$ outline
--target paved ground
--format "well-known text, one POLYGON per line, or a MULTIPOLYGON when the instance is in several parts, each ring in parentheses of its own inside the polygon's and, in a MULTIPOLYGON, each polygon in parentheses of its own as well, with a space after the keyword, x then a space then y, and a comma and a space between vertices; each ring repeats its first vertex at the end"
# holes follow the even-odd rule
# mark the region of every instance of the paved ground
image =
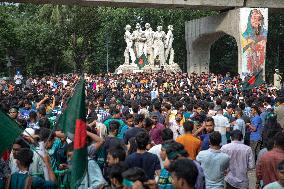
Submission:
POLYGON ((255 169, 251 171, 250 170, 248 174, 249 180, 249 189, 255 189, 256 177, 255 173, 255 169))

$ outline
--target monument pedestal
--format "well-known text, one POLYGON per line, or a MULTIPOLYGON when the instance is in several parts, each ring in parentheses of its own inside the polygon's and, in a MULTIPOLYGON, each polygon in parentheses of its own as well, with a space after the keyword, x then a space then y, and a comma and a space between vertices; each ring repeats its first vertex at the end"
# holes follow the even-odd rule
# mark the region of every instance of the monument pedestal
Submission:
POLYGON ((136 64, 124 65, 124 64, 119 66, 115 71, 116 74, 127 73, 131 73, 148 72, 157 72, 161 71, 162 67, 164 68, 162 69, 168 73, 174 72, 175 73, 180 72, 182 71, 177 63, 173 63, 175 64, 166 64, 162 66, 146 65, 143 68, 139 69, 139 68, 136 64))

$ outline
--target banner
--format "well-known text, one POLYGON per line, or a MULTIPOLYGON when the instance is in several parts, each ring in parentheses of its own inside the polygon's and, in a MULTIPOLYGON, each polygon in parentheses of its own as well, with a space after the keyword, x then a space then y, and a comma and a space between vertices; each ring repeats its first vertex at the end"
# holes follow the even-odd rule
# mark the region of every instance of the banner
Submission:
POLYGON ((242 8, 240 11, 240 29, 242 53, 242 77, 249 75, 255 74, 261 70, 265 70, 266 47, 268 28, 268 8, 242 8))

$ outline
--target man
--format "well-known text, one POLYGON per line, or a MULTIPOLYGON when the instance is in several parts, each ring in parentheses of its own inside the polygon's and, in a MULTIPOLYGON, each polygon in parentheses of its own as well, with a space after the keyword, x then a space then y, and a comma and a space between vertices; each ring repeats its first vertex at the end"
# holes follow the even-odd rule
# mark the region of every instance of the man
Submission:
POLYGON ((252 151, 250 147, 246 145, 245 145, 241 142, 243 139, 243 135, 241 131, 239 130, 235 130, 231 132, 231 138, 232 142, 223 146, 222 145, 221 152, 222 152, 227 154, 230 158, 229 172, 228 173, 225 178, 226 183, 225 186, 226 189, 247 188, 249 188, 249 180, 247 174, 248 170, 254 168, 254 159, 252 151))
POLYGON ((284 128, 284 115, 283 117, 284 113, 284 96, 280 96, 282 97, 278 97, 277 100, 278 107, 275 108, 275 112, 277 115, 277 121, 281 126, 283 130, 284 128))
POLYGON ((261 141, 261 137, 262 121, 260 116, 259 115, 259 110, 257 106, 252 106, 251 109, 251 113, 253 117, 251 119, 251 124, 248 125, 248 127, 250 131, 250 147, 252 148, 254 155, 255 160, 258 153, 260 150, 261 141))
POLYGON ((156 112, 152 112, 151 114, 151 118, 153 122, 153 125, 149 133, 152 141, 157 145, 157 144, 161 144, 162 142, 161 133, 164 128, 164 124, 163 126, 162 124, 158 122, 158 116, 156 112))
POLYGON ((283 189, 284 187, 284 160, 283 160, 279 163, 278 168, 278 170, 279 180, 269 184, 263 188, 266 189, 283 189))
POLYGON ((119 126, 119 122, 118 122, 114 120, 110 122, 109 127, 110 132, 108 136, 105 139, 105 143, 103 144, 103 148, 105 152, 108 152, 109 149, 114 148, 118 146, 125 147, 124 144, 123 140, 118 138, 117 137, 120 125, 119 126))
POLYGON ((182 123, 183 116, 182 112, 177 112, 177 114, 175 116, 175 120, 171 121, 169 124, 169 128, 173 131, 174 135, 174 139, 175 139, 179 136, 183 134, 184 134, 184 132, 183 127, 181 121, 182 123))
POLYGON ((279 179, 277 171, 277 165, 278 165, 280 161, 284 160, 284 132, 280 132, 275 135, 274 141, 275 140, 274 146, 272 150, 267 152, 263 154, 261 158, 257 164, 256 168, 257 184, 259 188, 260 179, 261 180, 263 180, 264 186, 276 181, 279 179))
POLYGON ((279 72, 279 69, 275 69, 274 80, 274 87, 277 88, 278 91, 281 87, 281 83, 282 77, 279 72))
MULTIPOLYGON (((236 120, 233 125, 233 130, 240 130, 241 132, 243 137, 245 136, 246 132, 246 126, 245 122, 242 118, 243 114, 241 109, 240 108, 236 108, 235 111, 235 116, 236 120)), ((242 142, 244 141, 243 139, 242 142)))
POLYGON ((114 120, 118 122, 120 126, 119 125, 118 135, 117 133, 117 138, 122 139, 123 139, 123 136, 125 132, 126 132, 128 128, 126 124, 120 119, 120 110, 114 107, 115 108, 112 108, 110 112, 111 112, 112 117, 108 119, 104 122, 104 124, 107 128, 107 129, 109 133, 110 123, 110 122, 114 120))
POLYGON ((215 131, 209 135, 210 147, 208 150, 200 151, 198 155, 197 156, 196 160, 201 163, 201 166, 204 171, 206 185, 206 189, 224 189, 224 182, 225 172, 229 166, 229 163, 230 159, 228 155, 222 152, 221 153, 220 147, 221 139, 221 135, 219 132, 215 131))
POLYGON ((38 177, 31 177, 29 174, 29 167, 33 160, 33 152, 28 148, 21 148, 19 150, 15 156, 16 162, 19 169, 20 170, 16 172, 9 176, 6 183, 6 188, 18 189, 21 188, 48 188, 52 189, 57 187, 56 186, 54 182, 56 181, 56 178, 53 171, 51 167, 49 156, 47 155, 43 157, 43 160, 47 169, 49 180, 43 180, 42 178, 38 177))
MULTIPOLYGON (((163 169, 164 168, 163 161, 160 155, 162 146, 162 144, 159 144, 154 146, 147 152, 149 152, 153 154, 157 155, 160 161, 161 169, 163 169)), ((166 141, 174 139, 173 138, 173 133, 171 129, 167 128, 161 131, 163 132, 161 133, 162 137, 163 143, 166 141)))
POLYGON ((205 129, 205 133, 200 135, 199 139, 200 138, 202 142, 201 146, 201 150, 208 150, 209 148, 209 138, 210 132, 211 134, 214 130, 214 119, 211 117, 207 117, 205 120, 205 122, 203 126, 194 133, 194 136, 198 136, 200 132, 204 131, 205 129))
POLYGON ((132 127, 134 126, 129 126, 133 124, 133 116, 131 115, 127 116, 127 120, 126 121, 128 126, 129 128, 125 133, 123 138, 124 142, 126 145, 128 144, 130 139, 134 137, 140 132, 145 131, 143 128, 143 122, 145 117, 144 114, 139 114, 134 117, 134 123, 136 126, 132 127))
POLYGON ((184 145, 185 148, 189 155, 192 160, 195 160, 198 153, 200 149, 201 145, 201 141, 195 137, 193 136, 192 132, 194 127, 194 123, 191 121, 185 121, 183 128, 184 127, 185 134, 177 138, 176 141, 184 145))
POLYGON ((147 176, 148 179, 152 180, 156 177, 155 176, 159 175, 160 169, 161 169, 159 160, 157 156, 146 151, 146 148, 149 143, 150 139, 148 134, 145 132, 141 132, 135 137, 137 145, 137 152, 133 153, 126 157, 125 163, 127 164, 129 168, 136 167, 142 168, 145 172, 147 176))
POLYGON ((171 173, 172 177, 172 182, 174 189, 194 189, 195 183, 197 179, 198 173, 196 166, 192 160, 186 159, 181 159, 176 161, 171 164, 169 169, 171 173))
POLYGON ((230 124, 228 118, 226 118, 223 114, 223 109, 221 108, 217 110, 217 112, 216 116, 211 117, 215 120, 214 121, 215 124, 214 131, 218 131, 221 135, 222 138, 221 145, 227 144, 227 141, 226 132, 230 132, 230 124))

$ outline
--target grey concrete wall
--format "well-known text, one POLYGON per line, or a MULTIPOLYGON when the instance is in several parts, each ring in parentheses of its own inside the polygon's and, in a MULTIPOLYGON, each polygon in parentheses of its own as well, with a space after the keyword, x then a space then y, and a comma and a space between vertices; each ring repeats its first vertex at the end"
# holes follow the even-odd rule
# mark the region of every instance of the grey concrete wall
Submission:
MULTIPOLYGON (((235 9, 228 12, 215 16, 206 17, 199 19, 190 21, 185 23, 185 35, 187 54, 187 70, 189 73, 194 72, 198 73, 205 72, 209 72, 210 52, 211 45, 217 40, 224 35, 227 34, 235 38, 238 46, 238 51, 241 52, 241 47, 239 29, 239 19, 240 9, 235 9)), ((241 53, 238 53, 238 72, 241 73, 241 64, 242 60, 241 53)))
POLYGON ((284 9, 284 0, 0 0, 0 2, 11 2, 34 3, 44 3, 67 4, 78 4, 82 5, 103 6, 129 7, 146 7, 173 8, 208 9, 213 10, 211 9, 218 10, 222 10, 230 8, 253 7, 260 7, 269 8, 284 9))

